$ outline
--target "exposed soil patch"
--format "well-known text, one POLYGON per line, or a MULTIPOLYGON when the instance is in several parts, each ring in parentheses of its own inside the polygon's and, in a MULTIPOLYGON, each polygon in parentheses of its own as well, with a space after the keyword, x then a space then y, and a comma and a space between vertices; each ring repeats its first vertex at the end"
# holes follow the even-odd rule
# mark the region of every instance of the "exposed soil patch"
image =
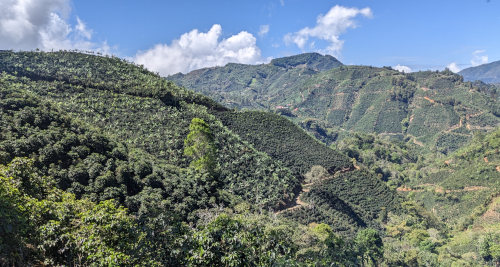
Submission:
POLYGON ((498 198, 494 198, 491 203, 487 210, 481 217, 483 220, 491 222, 493 221, 495 222, 499 222, 500 220, 500 200, 499 202, 500 197, 496 197, 498 198))
POLYGON ((431 103, 435 103, 435 100, 432 99, 426 96, 423 98, 425 99, 431 103))
POLYGON ((434 191, 437 193, 447 193, 462 192, 466 192, 484 190, 489 189, 488 187, 480 186, 469 186, 465 187, 462 189, 452 189, 446 190, 442 187, 438 185, 432 184, 423 184, 416 186, 418 188, 412 188, 404 186, 397 188, 396 190, 400 192, 422 192, 426 190, 421 188, 424 187, 434 187, 434 191))

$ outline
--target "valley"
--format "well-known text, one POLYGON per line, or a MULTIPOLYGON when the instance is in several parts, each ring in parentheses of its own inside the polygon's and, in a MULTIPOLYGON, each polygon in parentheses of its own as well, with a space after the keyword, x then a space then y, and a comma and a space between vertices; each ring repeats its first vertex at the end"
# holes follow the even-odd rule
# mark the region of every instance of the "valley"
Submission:
POLYGON ((344 65, 334 58, 313 53, 275 59, 268 64, 254 65, 233 64, 164 77, 119 58, 76 52, 24 52, 0 51, 0 220, 5 227, 0 229, 0 264, 16 264, 79 265, 110 265, 194 266, 219 265, 238 266, 250 261, 256 266, 282 265, 287 266, 412 266, 493 265, 498 262, 498 195, 500 187, 500 141, 498 96, 492 85, 466 82, 451 71, 404 73, 388 68, 344 65))

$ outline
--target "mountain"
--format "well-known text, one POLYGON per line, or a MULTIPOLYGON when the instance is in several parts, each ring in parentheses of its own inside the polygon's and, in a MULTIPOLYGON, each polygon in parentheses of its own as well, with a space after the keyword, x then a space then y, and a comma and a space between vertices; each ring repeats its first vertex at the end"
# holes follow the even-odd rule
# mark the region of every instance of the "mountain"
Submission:
POLYGON ((342 66, 338 60, 331 56, 325 56, 315 53, 308 53, 295 56, 273 59, 269 64, 253 65, 238 64, 230 63, 223 67, 219 67, 207 68, 193 71, 188 74, 176 74, 168 77, 168 79, 173 81, 180 85, 200 92, 211 97, 220 103, 223 103, 229 107, 267 109, 273 103, 286 96, 294 91, 287 90, 290 86, 303 80, 319 72, 342 66))
MULTIPOLYGON (((349 175, 346 182, 334 185, 338 191, 330 193, 343 205, 333 205, 323 212, 346 215, 339 218, 316 216, 315 223, 328 225, 331 235, 342 234, 344 238, 354 239, 357 232, 369 226, 382 233, 381 221, 376 220, 383 210, 400 213, 398 195, 373 173, 358 175, 350 158, 320 143, 292 122, 274 113, 231 110, 207 97, 178 86, 140 67, 114 57, 105 57, 73 52, 21 52, 1 51, 0 58, 0 220, 5 227, 0 228, 0 263, 45 262, 62 265, 80 260, 87 264, 108 265, 112 263, 158 265, 211 265, 208 256, 198 257, 197 251, 215 249, 204 241, 223 237, 216 230, 232 231, 228 235, 263 235, 257 239, 233 238, 245 242, 270 242, 265 244, 235 245, 234 249, 248 249, 245 257, 255 256, 254 248, 278 249, 267 258, 272 264, 282 258, 301 261, 310 260, 310 254, 297 254, 296 248, 322 245, 321 241, 305 244, 295 238, 305 234, 291 208, 301 206, 299 196, 304 190, 306 176, 315 168, 323 168, 325 176, 349 175), (374 188, 362 194, 366 185, 374 188), (225 224, 238 225, 237 231, 225 224), (357 224, 346 227, 354 219, 357 224), (275 242, 274 235, 284 241, 275 242), (258 223, 250 221, 259 216, 258 223), (97 229, 95 233, 87 229, 97 229)), ((298 59, 287 63, 286 68, 302 69, 307 60, 298 59)), ((323 63, 314 65, 316 69, 325 68, 335 60, 326 56, 323 63)), ((330 195, 318 194, 315 199, 327 202, 330 195)), ((227 247, 216 253, 233 253, 227 247)), ((220 263, 222 256, 212 260, 220 263)), ((227 241, 213 241, 221 245, 227 241)))
POLYGON ((496 61, 494 62, 477 66, 464 69, 458 73, 463 76, 465 80, 470 81, 474 81, 479 80, 486 83, 500 83, 500 61, 496 61))
MULTIPOLYGON (((463 82, 462 77, 449 71, 437 72, 430 71, 405 74, 389 68, 378 68, 366 66, 340 66, 324 70, 309 68, 310 62, 299 68, 277 67, 271 63, 262 65, 235 65, 231 64, 221 67, 197 70, 184 75, 179 74, 166 78, 211 97, 224 104, 241 109, 258 109, 272 111, 290 118, 324 142, 332 142, 346 130, 368 133, 374 133, 394 139, 409 140, 426 148, 448 153, 455 150, 470 139, 474 130, 486 131, 494 129, 500 122, 500 108, 495 86, 479 83, 463 82)), ((313 59, 310 54, 302 54, 295 57, 313 59)), ((294 57, 273 60, 276 61, 293 61, 294 57)))
POLYGON ((269 64, 271 65, 289 69, 294 68, 308 68, 317 71, 322 71, 327 70, 338 67, 344 65, 331 55, 323 55, 316 53, 305 53, 301 54, 287 57, 273 59, 269 64))
MULTIPOLYGON (((387 69, 341 65, 331 57, 309 54, 274 61, 261 67, 277 70, 282 77, 298 75, 320 84, 307 98, 311 102, 310 110, 280 108, 272 111, 231 109, 205 96, 180 86, 140 67, 120 59, 73 52, 23 52, 1 51, 0 56, 0 265, 35 265, 258 266, 410 266, 493 265, 499 262, 497 224, 498 186, 498 130, 482 134, 495 124, 495 94, 488 85, 464 83, 455 74, 429 72, 406 75, 387 69), (426 116, 413 114, 402 127, 434 128, 437 122, 411 125, 414 121, 444 109, 465 115, 451 131, 466 139, 475 136, 462 148, 453 150, 454 139, 448 140, 448 155, 429 152, 412 139, 395 142, 377 135, 332 127, 329 120, 306 117, 323 91, 328 99, 330 92, 349 94, 346 85, 358 94, 380 94, 386 100, 367 104, 367 113, 389 102, 400 111, 383 115, 391 117, 407 110, 430 110, 426 116), (342 140, 328 147, 301 129, 299 125, 318 135, 342 140), (343 84, 327 89, 336 82, 319 78, 337 77, 339 81, 344 75, 343 84), (387 96, 383 87, 374 87, 388 82, 393 90, 387 96), (466 116, 474 108, 484 113, 466 116), (461 86, 469 86, 465 94, 461 86)), ((237 65, 244 77, 246 65, 237 65)), ((292 93, 299 85, 290 84, 292 93)), ((300 100, 297 105, 310 103, 300 100)))

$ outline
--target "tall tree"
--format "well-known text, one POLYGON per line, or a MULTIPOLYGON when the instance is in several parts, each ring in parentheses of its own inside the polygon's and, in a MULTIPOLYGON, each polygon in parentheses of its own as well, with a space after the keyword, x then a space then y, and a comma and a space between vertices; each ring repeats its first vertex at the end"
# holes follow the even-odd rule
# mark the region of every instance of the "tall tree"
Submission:
POLYGON ((191 166, 198 170, 205 171, 211 174, 215 173, 216 165, 216 161, 215 157, 216 151, 213 140, 214 140, 213 135, 209 126, 203 119, 197 118, 193 118, 189 127, 190 132, 189 133, 184 141, 184 154, 187 156, 192 158, 191 166))

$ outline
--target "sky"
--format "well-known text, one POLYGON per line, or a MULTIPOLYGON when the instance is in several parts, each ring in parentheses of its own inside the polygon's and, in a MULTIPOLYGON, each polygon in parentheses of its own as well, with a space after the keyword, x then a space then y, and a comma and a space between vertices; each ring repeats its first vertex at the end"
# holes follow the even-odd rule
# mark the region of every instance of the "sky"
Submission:
POLYGON ((0 0, 0 49, 25 50, 39 49, 49 51, 61 49, 91 51, 118 56, 142 65, 165 76, 179 72, 185 73, 198 68, 224 65, 230 62, 253 64, 265 63, 275 58, 307 52, 316 52, 333 55, 345 64, 354 65, 391 66, 401 71, 441 70, 447 67, 456 72, 469 67, 500 60, 500 0, 424 0, 416 1, 348 0, 342 1, 320 0, 254 0, 250 1, 210 0, 157 1, 113 0, 0 0))

